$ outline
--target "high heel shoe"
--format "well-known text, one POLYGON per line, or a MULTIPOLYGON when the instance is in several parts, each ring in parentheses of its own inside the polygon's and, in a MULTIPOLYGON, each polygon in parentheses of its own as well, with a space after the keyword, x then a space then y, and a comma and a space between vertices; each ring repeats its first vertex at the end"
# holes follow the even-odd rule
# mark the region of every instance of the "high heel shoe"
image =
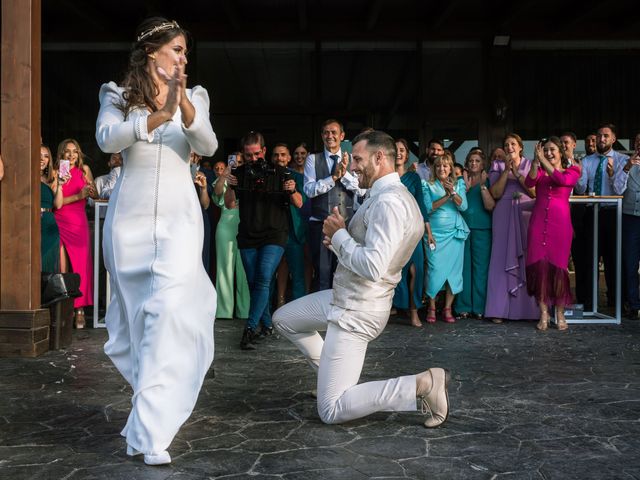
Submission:
POLYGON ((443 320, 447 323, 455 323, 456 319, 455 318, 452 314, 451 311, 451 307, 445 307, 443 310, 443 320))
POLYGON ((436 309, 434 308, 429 307, 427 311, 426 323, 431 323, 431 324, 436 322, 436 309))
POLYGON ((548 328, 548 323, 549 317, 548 319, 548 314, 543 312, 541 315, 540 319, 536 326, 536 329, 540 331, 546 331, 548 328))
POLYGON ((568 329, 568 325, 566 320, 564 317, 560 317, 560 315, 557 320, 557 329, 560 331, 565 331, 568 329))
POLYGON ((76 310, 74 316, 74 322, 76 329, 83 329, 85 326, 85 318, 84 311, 82 310, 76 310))

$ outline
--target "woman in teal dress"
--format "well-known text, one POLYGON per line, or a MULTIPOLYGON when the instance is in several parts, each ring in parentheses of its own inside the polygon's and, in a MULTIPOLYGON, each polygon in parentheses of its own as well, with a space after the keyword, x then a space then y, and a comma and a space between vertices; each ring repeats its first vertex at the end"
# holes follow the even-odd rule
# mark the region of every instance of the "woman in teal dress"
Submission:
MULTIPOLYGON (((425 238, 416 247, 409 261, 402 270, 402 277, 395 290, 393 301, 393 308, 408 310, 412 326, 423 327, 416 310, 424 306, 423 302, 424 282, 425 238)), ((403 184, 415 198, 422 215, 422 220, 425 224, 428 239, 432 235, 429 225, 429 218, 426 210, 421 179, 417 173, 406 168, 408 159, 409 151, 408 145, 405 139, 398 139, 396 142, 397 154, 395 168, 403 184)), ((431 242, 427 239, 427 244, 431 242)))
POLYGON ((492 228, 492 218, 491 213, 495 206, 495 201, 488 190, 489 184, 486 168, 486 158, 481 149, 472 149, 467 156, 465 162, 465 170, 463 175, 467 191, 467 198, 468 208, 461 214, 470 230, 470 234, 465 242, 463 274, 463 290, 457 295, 455 303, 455 310, 459 318, 467 318, 473 314, 479 319, 483 318, 486 300, 489 263, 491 252, 492 228))
POLYGON ((462 273, 463 269, 464 243, 469 233, 469 229, 460 213, 467 210, 466 187, 463 179, 456 179, 454 175, 454 166, 452 157, 448 155, 437 156, 432 166, 431 180, 427 184, 425 200, 435 244, 430 245, 427 255, 428 263, 428 276, 427 295, 429 299, 427 322, 433 324, 436 320, 435 297, 444 288, 446 292, 443 314, 444 321, 450 323, 456 322, 451 310, 455 295, 462 291, 463 283, 462 273))
POLYGON ((58 227, 53 212, 53 208, 57 209, 63 206, 63 195, 61 186, 68 178, 58 180, 56 173, 51 162, 51 150, 46 146, 41 144, 40 151, 41 198, 41 272, 56 273, 60 271, 60 237, 58 227))
MULTIPOLYGON (((228 165, 223 174, 213 182, 214 190, 212 197, 213 202, 223 210, 215 232, 216 256, 216 281, 217 303, 216 317, 226 319, 234 318, 244 319, 248 318, 249 308, 249 290, 245 272, 237 245, 237 237, 239 221, 239 212, 237 204, 229 209, 224 206, 224 194, 227 188, 227 178, 231 170, 228 165)), ((241 154, 236 157, 241 159, 241 154)))

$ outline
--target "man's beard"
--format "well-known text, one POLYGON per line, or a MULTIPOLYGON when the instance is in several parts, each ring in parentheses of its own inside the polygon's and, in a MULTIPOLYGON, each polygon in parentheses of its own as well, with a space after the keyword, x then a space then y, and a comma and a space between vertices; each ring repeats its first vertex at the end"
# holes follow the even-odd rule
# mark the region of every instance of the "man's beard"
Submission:
POLYGON ((599 144, 596 145, 596 150, 599 154, 603 154, 607 152, 611 149, 611 146, 607 145, 606 145, 603 147, 599 144))

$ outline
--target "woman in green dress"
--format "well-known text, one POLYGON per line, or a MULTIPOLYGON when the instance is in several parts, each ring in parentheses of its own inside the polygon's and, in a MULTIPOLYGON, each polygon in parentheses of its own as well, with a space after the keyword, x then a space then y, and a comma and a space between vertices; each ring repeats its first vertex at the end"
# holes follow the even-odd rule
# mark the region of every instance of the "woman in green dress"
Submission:
MULTIPOLYGON (((231 208, 226 208, 224 202, 224 195, 227 188, 227 177, 231 172, 231 166, 227 166, 223 174, 213 182, 214 190, 212 197, 213 202, 223 210, 216 229, 215 237, 216 251, 216 281, 217 303, 216 317, 224 319, 234 318, 247 319, 249 311, 249 290, 245 272, 237 245, 237 239, 239 220, 239 212, 237 203, 231 208)), ((235 156, 238 167, 242 161, 242 155, 235 156)))
POLYGON ((61 187, 69 178, 58 179, 56 172, 52 166, 50 149, 46 145, 41 145, 40 150, 41 199, 41 271, 46 272, 55 273, 60 271, 60 239, 58 227, 53 213, 53 209, 57 209, 63 206, 63 195, 61 187))
POLYGON ((465 242, 463 274, 463 290, 456 296, 455 307, 458 318, 467 318, 472 315, 479 319, 483 318, 486 300, 489 263, 491 254, 492 232, 492 212, 495 206, 495 201, 488 189, 489 183, 486 171, 486 158, 481 149, 472 149, 466 157, 463 176, 467 191, 467 197, 468 209, 461 213, 470 230, 470 234, 465 242))

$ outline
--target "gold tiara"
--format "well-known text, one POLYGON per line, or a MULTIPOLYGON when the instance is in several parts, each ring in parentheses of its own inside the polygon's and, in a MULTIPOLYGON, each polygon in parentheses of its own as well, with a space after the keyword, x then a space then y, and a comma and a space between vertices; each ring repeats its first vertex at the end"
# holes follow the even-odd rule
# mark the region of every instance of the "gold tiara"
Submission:
POLYGON ((176 21, 169 22, 165 22, 161 24, 142 32, 137 38, 138 42, 145 38, 160 32, 171 29, 180 29, 180 27, 176 21))

